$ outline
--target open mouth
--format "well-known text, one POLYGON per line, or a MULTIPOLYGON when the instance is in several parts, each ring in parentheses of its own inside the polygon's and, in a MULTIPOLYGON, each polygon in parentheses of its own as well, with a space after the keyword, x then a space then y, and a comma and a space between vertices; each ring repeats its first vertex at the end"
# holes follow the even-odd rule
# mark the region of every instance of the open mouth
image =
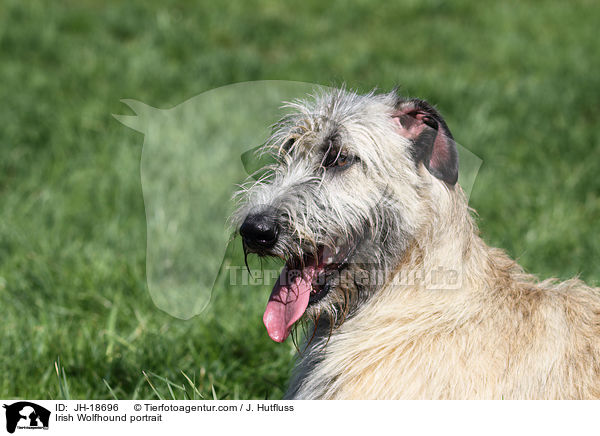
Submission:
POLYGON ((289 258, 273 288, 263 318, 269 336, 276 342, 283 342, 289 334, 294 323, 300 319, 308 307, 324 298, 330 290, 333 277, 347 267, 350 250, 338 248, 334 250, 321 246, 315 254, 306 254, 301 259, 295 258, 289 258))

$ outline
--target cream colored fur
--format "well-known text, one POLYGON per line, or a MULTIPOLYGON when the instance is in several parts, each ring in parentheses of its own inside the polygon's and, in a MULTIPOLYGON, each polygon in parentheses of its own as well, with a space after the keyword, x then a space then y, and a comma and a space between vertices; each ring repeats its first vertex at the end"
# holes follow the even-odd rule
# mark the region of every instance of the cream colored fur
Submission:
POLYGON ((430 224, 406 254, 398 270, 412 271, 434 266, 462 267, 462 286, 455 290, 431 290, 416 286, 386 286, 332 333, 326 344, 317 340, 305 352, 287 397, 310 399, 600 399, 600 292, 575 279, 560 283, 550 280, 539 283, 500 250, 488 247, 479 236, 459 187, 451 190, 434 183, 439 188, 430 202, 430 224))

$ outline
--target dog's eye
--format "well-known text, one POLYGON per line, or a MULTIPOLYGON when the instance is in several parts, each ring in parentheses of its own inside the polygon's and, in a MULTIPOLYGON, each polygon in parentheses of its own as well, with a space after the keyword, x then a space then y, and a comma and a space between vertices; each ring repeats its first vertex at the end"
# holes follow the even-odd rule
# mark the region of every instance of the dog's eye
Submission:
POLYGON ((330 150, 324 158, 322 163, 323 167, 328 168, 341 168, 348 167, 354 160, 354 158, 344 151, 330 150))
POLYGON ((349 167, 358 160, 357 158, 347 152, 347 151, 343 146, 341 142, 341 137, 338 133, 329 137, 324 144, 324 155, 321 162, 321 166, 325 168, 340 169, 344 169, 349 167))
POLYGON ((348 155, 346 154, 340 154, 335 162, 336 166, 339 167, 343 167, 349 164, 350 163, 350 159, 348 155))

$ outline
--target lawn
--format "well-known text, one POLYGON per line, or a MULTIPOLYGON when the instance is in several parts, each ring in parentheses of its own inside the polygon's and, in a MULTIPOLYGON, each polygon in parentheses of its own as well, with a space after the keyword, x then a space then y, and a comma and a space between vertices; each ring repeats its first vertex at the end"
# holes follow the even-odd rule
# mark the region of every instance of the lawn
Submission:
POLYGON ((198 316, 184 321, 159 310, 151 299, 146 280, 146 219, 140 172, 144 136, 120 124, 111 114, 133 114, 119 99, 133 98, 159 108, 171 108, 203 92, 237 82, 272 79, 347 86, 361 90, 399 86, 404 94, 426 98, 440 108, 458 142, 484 160, 470 197, 485 241, 508 250, 528 271, 543 277, 567 278, 579 274, 585 281, 600 286, 600 176, 600 54, 598 42, 599 4, 593 1, 565 2, 514 1, 490 3, 475 1, 340 2, 304 1, 293 6, 273 1, 187 3, 183 1, 65 2, 4 0, 0 5, 0 320, 0 398, 281 398, 296 353, 291 340, 282 345, 269 341, 261 319, 269 290, 218 283, 209 306, 198 316))

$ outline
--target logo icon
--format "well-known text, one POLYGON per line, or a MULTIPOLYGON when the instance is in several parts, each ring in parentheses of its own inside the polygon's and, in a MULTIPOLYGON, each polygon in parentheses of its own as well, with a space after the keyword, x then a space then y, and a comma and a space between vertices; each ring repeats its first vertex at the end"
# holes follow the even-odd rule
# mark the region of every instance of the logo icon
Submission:
POLYGON ((50 416, 51 412, 43 407, 31 402, 21 401, 12 404, 3 406, 6 410, 6 428, 9 433, 14 433, 16 428, 23 429, 48 429, 50 416))

